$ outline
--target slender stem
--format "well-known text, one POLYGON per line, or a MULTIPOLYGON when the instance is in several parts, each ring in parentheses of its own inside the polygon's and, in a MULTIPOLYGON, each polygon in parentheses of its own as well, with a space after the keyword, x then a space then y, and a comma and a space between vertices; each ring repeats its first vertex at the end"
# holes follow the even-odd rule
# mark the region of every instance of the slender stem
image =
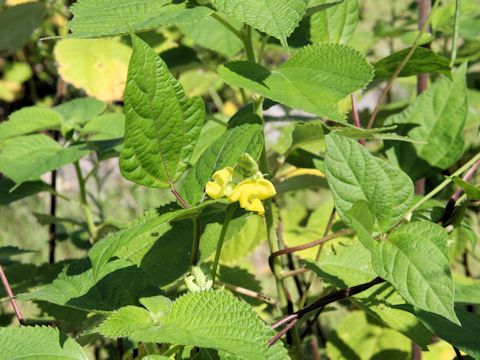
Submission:
MULTIPOLYGON (((466 163, 436 187, 432 190, 420 200, 411 207, 405 214, 404 218, 407 217, 422 205, 426 202, 432 198, 437 194, 445 187, 453 181, 453 177, 461 175, 465 171, 474 165, 480 158, 480 153, 478 153, 466 163)), ((393 227, 396 228, 400 223, 393 227)))
POLYGON ((173 184, 172 184, 170 188, 170 189, 172 193, 179 202, 183 208, 187 209, 191 207, 188 204, 182 197, 175 188, 173 184))
POLYGON ((260 48, 257 55, 257 62, 260 64, 262 64, 267 41, 268 41, 269 37, 268 35, 265 35, 262 39, 261 43, 260 48))
POLYGON ((241 32, 231 25, 231 24, 216 13, 215 12, 211 14, 212 18, 213 18, 223 25, 226 28, 230 31, 236 36, 244 43, 244 38, 241 32))
POLYGON ((201 218, 197 217, 193 219, 193 224, 194 228, 193 239, 192 249, 191 260, 192 265, 197 265, 198 262, 200 257, 200 252, 199 247, 200 249, 201 228, 200 219, 201 218))
POLYGON ((462 360, 464 359, 460 351, 457 347, 453 346, 454 351, 456 355, 456 360, 462 360))
MULTIPOLYGON (((385 282, 386 281, 378 277, 369 282, 351 287, 346 288, 330 294, 320 298, 311 304, 295 312, 284 317, 271 325, 272 329, 275 329, 287 323, 286 327, 289 329, 294 325, 290 326, 288 325, 297 321, 310 312, 320 308, 322 308, 329 304, 352 296, 360 293, 378 284, 385 282)), ((281 337, 274 336, 269 343, 270 346, 281 337)), ((286 332, 282 332, 282 334, 286 332)))
POLYGON ((421 29, 412 46, 407 54, 403 60, 392 75, 383 91, 382 92, 372 113, 368 122, 367 128, 369 129, 373 126, 381 105, 385 99, 388 93, 392 87, 394 82, 398 76, 410 59, 416 49, 421 38, 426 31, 432 17, 432 15, 437 8, 441 1, 439 0, 434 3, 434 4, 427 18, 423 24, 421 29))
POLYGON ((223 286, 228 289, 239 294, 247 296, 264 302, 272 305, 276 305, 279 301, 261 293, 256 292, 252 290, 248 289, 238 286, 221 282, 222 281, 216 281, 216 284, 223 286))
POLYGON ((0 278, 2 282, 7 294, 10 299, 11 304, 16 316, 18 320, 21 325, 25 325, 25 321, 21 311, 16 301, 12 290, 7 278, 5 274, 2 266, 0 264, 0 278))
POLYGON ((235 203, 228 206, 225 217, 220 234, 215 255, 214 260, 212 267, 212 276, 214 282, 216 277, 219 262, 222 249, 224 243, 225 237, 227 231, 231 220, 237 208, 237 204, 235 203))
POLYGON ((245 27, 246 31, 246 35, 244 40, 244 44, 246 52, 247 59, 252 62, 256 62, 253 46, 252 37, 252 30, 251 26, 247 25, 245 27))
MULTIPOLYGON (((361 124, 359 116, 357 104, 356 99, 354 94, 352 94, 351 97, 352 108, 352 112, 353 116, 354 124, 357 128, 361 128, 361 124)), ((363 145, 365 145, 365 139, 359 139, 358 142, 363 145)))
POLYGON ((453 67, 455 63, 457 52, 457 46, 459 34, 459 23, 461 8, 461 0, 456 0, 455 3, 455 12, 453 29, 452 44, 451 56, 450 63, 450 67, 453 67))
POLYGON ((86 192, 86 186, 85 188, 86 183, 83 177, 80 166, 79 161, 75 161, 74 165, 79 186, 80 194, 80 201, 81 205, 84 215, 88 231, 90 238, 93 243, 97 240, 98 230, 95 224, 93 214, 89 204, 88 204, 86 192))

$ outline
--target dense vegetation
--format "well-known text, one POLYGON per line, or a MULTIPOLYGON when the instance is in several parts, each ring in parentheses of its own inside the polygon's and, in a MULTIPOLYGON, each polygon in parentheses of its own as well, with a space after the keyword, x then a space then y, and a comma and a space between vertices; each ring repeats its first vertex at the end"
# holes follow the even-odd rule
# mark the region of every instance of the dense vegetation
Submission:
POLYGON ((480 359, 480 258, 479 254, 480 156, 480 2, 476 0, 409 1, 319 0, 54 0, 36 1, 0 0, 0 280, 0 359, 428 359, 480 359))

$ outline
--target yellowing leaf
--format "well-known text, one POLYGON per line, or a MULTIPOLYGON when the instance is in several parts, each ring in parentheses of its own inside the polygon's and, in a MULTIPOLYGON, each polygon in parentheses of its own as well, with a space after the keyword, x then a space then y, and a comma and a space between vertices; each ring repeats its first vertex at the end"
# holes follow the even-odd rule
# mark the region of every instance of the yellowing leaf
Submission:
POLYGON ((84 90, 86 94, 107 102, 122 100, 127 74, 129 60, 132 50, 127 46, 114 39, 91 39, 87 40, 65 39, 58 42, 54 51, 60 74, 66 82, 84 90))

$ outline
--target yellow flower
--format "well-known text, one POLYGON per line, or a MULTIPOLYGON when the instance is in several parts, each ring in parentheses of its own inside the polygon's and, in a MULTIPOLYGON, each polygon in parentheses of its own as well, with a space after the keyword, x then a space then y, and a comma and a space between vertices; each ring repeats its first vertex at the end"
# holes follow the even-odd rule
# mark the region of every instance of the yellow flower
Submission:
POLYGON ((265 210, 261 201, 269 198, 275 195, 276 193, 274 186, 270 181, 263 179, 253 179, 249 180, 244 180, 237 185, 229 197, 229 200, 233 202, 239 201, 241 207, 247 210, 256 212, 260 215, 264 215, 265 210))
POLYGON ((213 181, 207 182, 206 187, 206 191, 207 195, 214 199, 218 199, 224 196, 228 196, 232 191, 232 187, 230 183, 232 179, 233 173, 233 168, 227 167, 214 173, 212 177, 213 181))

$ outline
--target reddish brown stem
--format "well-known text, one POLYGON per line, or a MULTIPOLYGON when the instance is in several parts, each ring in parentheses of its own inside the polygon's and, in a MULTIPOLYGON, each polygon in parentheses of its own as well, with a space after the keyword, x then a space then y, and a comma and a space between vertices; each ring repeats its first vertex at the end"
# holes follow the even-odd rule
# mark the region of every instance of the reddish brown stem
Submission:
MULTIPOLYGON (((352 112, 353 116, 354 124, 357 128, 361 128, 361 124, 359 116, 357 104, 356 99, 354 94, 351 95, 352 108, 352 112)), ((361 138, 363 139, 359 139, 358 142, 363 145, 365 145, 365 139, 361 138)))
POLYGON ((0 264, 0 278, 3 284, 7 294, 9 298, 13 309, 18 320, 21 325, 25 325, 25 321, 20 309, 16 301, 12 290, 7 278, 5 274, 2 266, 0 264))
POLYGON ((182 197, 174 187, 172 186, 170 189, 172 193, 182 206, 182 207, 186 209, 190 208, 190 206, 188 204, 182 197))
POLYGON ((349 229, 344 229, 346 230, 341 230, 326 236, 314 241, 300 245, 292 247, 284 248, 272 253, 269 257, 269 263, 271 270, 273 267, 273 262, 276 257, 283 255, 290 254, 296 252, 314 247, 322 244, 330 240, 337 238, 341 236, 349 235, 353 233, 353 231, 349 229))

